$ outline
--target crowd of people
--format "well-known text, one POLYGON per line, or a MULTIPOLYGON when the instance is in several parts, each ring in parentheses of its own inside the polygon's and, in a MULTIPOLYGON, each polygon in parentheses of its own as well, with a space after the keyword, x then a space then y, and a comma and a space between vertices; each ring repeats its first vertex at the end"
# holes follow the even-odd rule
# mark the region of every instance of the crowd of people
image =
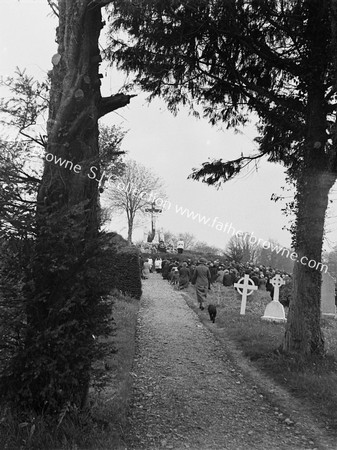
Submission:
POLYGON ((186 289, 190 283, 195 284, 198 292, 198 280, 199 272, 204 272, 202 284, 207 286, 210 290, 215 282, 221 283, 225 286, 230 287, 247 273, 258 289, 269 291, 271 296, 273 296, 273 287, 270 281, 276 274, 280 274, 284 280, 286 284, 291 281, 291 277, 288 273, 281 271, 262 265, 257 266, 252 263, 241 264, 228 261, 222 262, 217 260, 213 261, 208 261, 203 258, 196 260, 187 259, 181 262, 173 258, 162 258, 158 255, 155 259, 149 258, 143 261, 142 270, 142 276, 145 280, 151 272, 161 273, 163 278, 180 289, 186 289), (203 269, 198 269, 199 265, 205 267, 208 272, 203 269))

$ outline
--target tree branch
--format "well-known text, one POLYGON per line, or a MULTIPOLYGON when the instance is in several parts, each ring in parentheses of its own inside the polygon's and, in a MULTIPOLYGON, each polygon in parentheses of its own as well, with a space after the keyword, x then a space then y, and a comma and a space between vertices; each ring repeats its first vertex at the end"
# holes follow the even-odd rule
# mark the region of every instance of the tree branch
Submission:
POLYGON ((88 8, 90 8, 92 9, 96 7, 103 8, 105 6, 109 5, 114 0, 93 0, 88 4, 88 8))
POLYGON ((54 2, 50 0, 47 0, 48 4, 52 10, 55 15, 55 16, 59 17, 59 10, 58 5, 54 2))
POLYGON ((225 182, 230 180, 234 178, 238 173, 253 161, 257 160, 261 158, 267 154, 267 152, 261 152, 257 154, 249 156, 242 156, 236 159, 224 162, 220 159, 221 160, 215 160, 211 162, 207 162, 202 164, 202 168, 198 169, 193 168, 193 172, 188 176, 188 179, 192 179, 198 181, 201 179, 201 181, 209 185, 213 185, 220 188, 221 182, 225 182))
POLYGON ((99 112, 99 118, 113 111, 123 107, 130 103, 130 99, 136 96, 136 95, 115 94, 109 97, 102 97, 101 100, 99 107, 98 114, 99 112))
POLYGON ((22 180, 22 182, 32 182, 41 184, 42 180, 26 173, 25 171, 21 170, 19 170, 19 173, 22 173, 27 178, 22 177, 18 175, 16 175, 16 178, 20 180, 22 180))
POLYGON ((33 142, 34 142, 41 146, 45 148, 46 147, 42 140, 41 141, 36 138, 34 138, 28 134, 23 131, 24 128, 19 130, 19 133, 33 142))

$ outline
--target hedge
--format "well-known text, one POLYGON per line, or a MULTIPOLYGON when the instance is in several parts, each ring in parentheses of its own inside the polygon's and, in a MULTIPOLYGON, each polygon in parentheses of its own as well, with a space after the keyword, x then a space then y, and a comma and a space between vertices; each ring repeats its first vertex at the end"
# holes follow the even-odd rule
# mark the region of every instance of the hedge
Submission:
POLYGON ((104 254, 102 268, 104 270, 104 274, 102 274, 106 287, 110 290, 116 289, 125 294, 140 300, 142 292, 139 251, 134 247, 128 247, 126 242, 122 237, 115 233, 106 233, 103 237, 104 241, 103 250, 104 254))

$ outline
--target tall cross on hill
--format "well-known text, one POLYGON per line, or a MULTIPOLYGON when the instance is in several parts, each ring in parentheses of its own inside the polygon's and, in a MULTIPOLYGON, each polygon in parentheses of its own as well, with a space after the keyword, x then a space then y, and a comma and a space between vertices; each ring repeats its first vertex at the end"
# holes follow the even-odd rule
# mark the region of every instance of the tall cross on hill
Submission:
POLYGON ((162 209, 157 207, 155 207, 155 202, 152 202, 151 207, 152 208, 147 208, 143 211, 151 213, 151 238, 150 242, 152 242, 155 236, 155 231, 156 233, 155 226, 155 221, 156 217, 155 214, 160 214, 162 211, 162 209))

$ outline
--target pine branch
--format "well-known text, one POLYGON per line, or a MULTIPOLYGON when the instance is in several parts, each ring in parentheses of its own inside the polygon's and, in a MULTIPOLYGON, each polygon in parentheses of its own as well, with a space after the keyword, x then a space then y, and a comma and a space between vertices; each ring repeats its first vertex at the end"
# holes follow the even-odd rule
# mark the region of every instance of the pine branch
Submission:
POLYGON ((202 168, 198 169, 193 169, 193 172, 187 178, 192 179, 198 181, 201 179, 201 181, 209 185, 213 185, 220 188, 221 182, 226 182, 234 178, 238 174, 248 165, 253 161, 257 160, 263 157, 266 153, 262 152, 255 155, 249 156, 242 156, 234 160, 223 162, 222 159, 204 163, 202 164, 202 168))

